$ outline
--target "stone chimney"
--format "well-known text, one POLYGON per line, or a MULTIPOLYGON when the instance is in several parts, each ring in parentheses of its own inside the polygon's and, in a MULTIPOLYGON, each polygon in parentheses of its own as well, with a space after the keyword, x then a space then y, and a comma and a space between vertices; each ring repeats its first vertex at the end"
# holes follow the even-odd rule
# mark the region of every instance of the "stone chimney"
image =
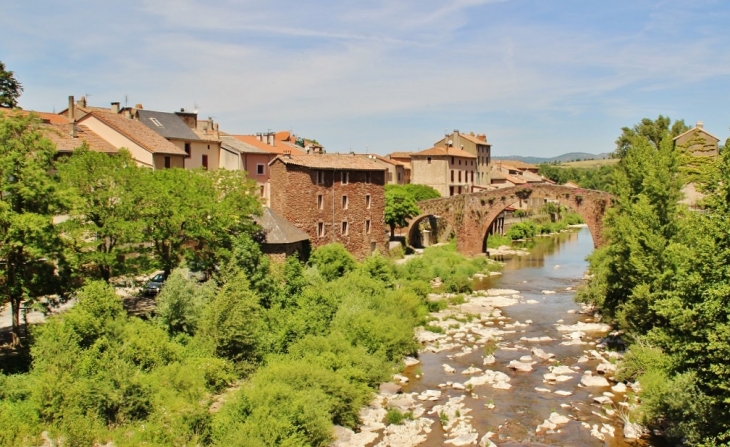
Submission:
POLYGON ((135 108, 138 109, 143 110, 143 105, 140 103, 139 103, 135 105, 135 108))
POLYGON ((75 105, 74 96, 72 95, 68 97, 68 118, 69 122, 74 123, 75 121, 75 105))
POLYGON ((701 129, 705 128, 702 126, 704 126, 702 121, 697 121, 696 128, 701 129))
POLYGON ((284 157, 290 159, 291 159, 291 151, 289 150, 284 150, 283 153, 284 157))
POLYGON ((219 126, 218 123, 215 123, 214 126, 213 135, 214 139, 219 140, 220 138, 219 130, 219 126))
POLYGON ((453 147, 459 147, 459 138, 460 134, 458 129, 454 129, 453 133, 452 146, 453 147))
POLYGON ((197 118, 197 112, 188 112, 182 107, 179 112, 174 113, 183 120, 190 129, 196 130, 198 125, 197 118))
POLYGON ((486 134, 477 134, 475 138, 481 141, 485 142, 487 141, 486 134))
POLYGON ((119 113, 120 109, 120 102, 111 102, 111 112, 117 114, 119 113))
POLYGON ((88 105, 87 104, 85 96, 82 96, 78 102, 77 105, 84 108, 88 105))

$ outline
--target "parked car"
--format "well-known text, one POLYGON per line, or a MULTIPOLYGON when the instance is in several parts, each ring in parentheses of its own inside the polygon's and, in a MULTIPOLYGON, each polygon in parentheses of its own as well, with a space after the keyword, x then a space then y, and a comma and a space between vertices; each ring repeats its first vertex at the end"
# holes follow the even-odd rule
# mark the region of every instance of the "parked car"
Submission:
POLYGON ((167 276, 163 273, 159 273, 154 276, 147 282, 142 291, 146 295, 157 295, 167 278, 167 276))

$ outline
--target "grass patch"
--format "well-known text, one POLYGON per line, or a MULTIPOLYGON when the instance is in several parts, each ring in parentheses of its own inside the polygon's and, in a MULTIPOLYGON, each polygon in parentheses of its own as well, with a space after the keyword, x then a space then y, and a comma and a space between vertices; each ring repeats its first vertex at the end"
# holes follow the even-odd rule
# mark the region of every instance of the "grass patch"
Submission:
POLYGON ((387 411, 386 418, 387 423, 391 425, 400 425, 406 420, 413 420, 413 415, 412 411, 404 413, 396 408, 392 408, 387 411))

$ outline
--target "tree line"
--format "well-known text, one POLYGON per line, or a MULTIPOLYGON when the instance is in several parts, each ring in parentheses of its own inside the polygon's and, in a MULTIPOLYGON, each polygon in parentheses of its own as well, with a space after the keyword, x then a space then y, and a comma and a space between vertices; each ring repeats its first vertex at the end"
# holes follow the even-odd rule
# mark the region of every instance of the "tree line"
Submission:
POLYGON ((94 151, 83 145, 71 155, 60 157, 51 141, 44 137, 39 119, 34 114, 11 113, 0 115, 0 257, 0 294, 11 304, 13 319, 13 345, 20 344, 20 306, 28 306, 38 297, 55 294, 68 295, 87 280, 97 278, 108 282, 114 276, 135 274, 159 267, 168 274, 184 260, 193 268, 210 274, 230 256, 232 240, 243 233, 255 237, 258 227, 252 218, 262 211, 254 186, 241 171, 152 170, 139 167, 125 149, 112 156, 94 151))
POLYGON ((645 119, 633 128, 625 128, 617 143, 617 155, 621 158, 614 171, 611 191, 615 196, 614 204, 607 212, 604 229, 608 244, 592 254, 589 260, 592 277, 579 292, 578 299, 598 305, 606 318, 624 331, 630 348, 619 368, 617 378, 621 380, 638 380, 641 385, 640 406, 630 414, 631 418, 653 429, 659 429, 673 442, 704 446, 730 444, 730 323, 730 162, 729 139, 717 158, 691 156, 684 147, 675 146, 673 138, 686 129, 685 123, 660 116, 656 121, 645 119), (679 203, 682 197, 681 188, 690 181, 706 196, 693 210, 679 203))

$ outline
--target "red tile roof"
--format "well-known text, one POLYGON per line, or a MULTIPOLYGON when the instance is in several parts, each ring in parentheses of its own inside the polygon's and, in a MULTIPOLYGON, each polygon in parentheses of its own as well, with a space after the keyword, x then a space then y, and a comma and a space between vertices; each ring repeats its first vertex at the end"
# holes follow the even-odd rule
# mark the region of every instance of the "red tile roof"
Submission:
POLYGON ((428 149, 412 154, 412 157, 421 156, 451 156, 456 157, 476 159, 478 157, 463 150, 457 148, 449 147, 447 148, 435 147, 432 148, 428 149))
POLYGON ((303 166, 314 169, 331 170, 349 170, 372 171, 383 171, 388 169, 374 160, 364 157, 351 154, 320 154, 300 155, 292 154, 291 156, 281 155, 276 157, 269 163, 270 165, 278 161, 280 161, 287 165, 303 166))
POLYGON ((76 133, 76 137, 72 137, 70 131, 70 123, 64 124, 45 124, 42 126, 44 130, 44 135, 48 138, 55 144, 58 151, 64 153, 72 152, 86 142, 90 150, 105 153, 118 153, 119 149, 115 147, 84 125, 75 125, 76 133))
POLYGON ((388 155, 392 158, 410 158, 411 156, 414 152, 400 151, 402 152, 394 152, 388 155))
POLYGON ((258 149, 262 150, 270 154, 284 154, 284 152, 291 152, 292 155, 305 155, 305 152, 301 150, 298 146, 291 145, 283 142, 284 141, 276 141, 276 145, 272 146, 262 141, 259 141, 255 135, 231 135, 235 138, 258 149))
POLYGON ((179 148, 157 133, 145 125, 140 122, 118 114, 99 111, 92 111, 79 120, 79 125, 92 116, 142 147, 153 153, 177 155, 187 155, 183 149, 179 148))

